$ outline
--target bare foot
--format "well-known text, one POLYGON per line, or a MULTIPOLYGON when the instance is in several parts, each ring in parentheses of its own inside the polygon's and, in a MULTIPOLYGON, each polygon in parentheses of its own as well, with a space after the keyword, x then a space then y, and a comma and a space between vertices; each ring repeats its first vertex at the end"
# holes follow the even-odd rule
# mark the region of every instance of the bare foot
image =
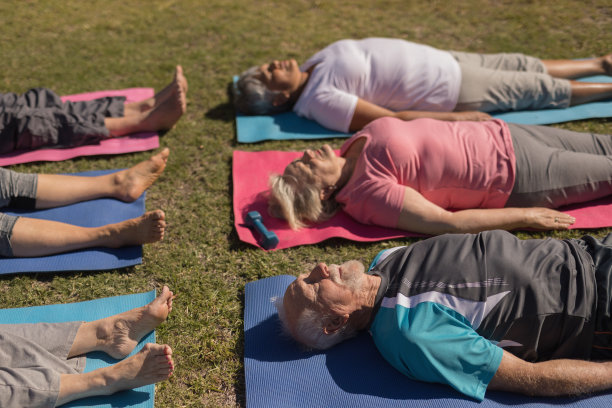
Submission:
POLYGON ((116 191, 114 196, 122 201, 131 202, 139 198, 145 190, 153 184, 165 169, 168 158, 170 152, 168 148, 164 148, 162 151, 154 155, 150 158, 128 169, 114 173, 114 183, 116 191))
POLYGON ((126 312, 96 321, 96 335, 99 345, 98 349, 117 359, 125 358, 136 346, 141 339, 165 320, 172 309, 172 303, 174 296, 167 286, 164 286, 161 293, 151 302, 148 305, 130 310, 126 312))
POLYGON ((108 225, 104 227, 103 236, 103 241, 101 245, 106 247, 115 248, 132 245, 139 245, 156 242, 162 240, 164 235, 166 223, 165 222, 165 213, 161 210, 154 210, 146 213, 139 217, 108 225))
POLYGON ((172 88, 172 93, 159 104, 149 111, 143 121, 146 128, 154 130, 166 130, 171 129, 178 120, 186 111, 186 80, 184 86, 176 86, 172 88))
POLYGON ((125 104, 125 112, 126 116, 130 114, 145 112, 161 104, 174 93, 182 90, 185 95, 188 89, 187 81, 183 73, 182 65, 176 65, 173 81, 170 83, 153 97, 140 101, 125 104))
POLYGON ((107 380, 107 389, 109 394, 124 390, 136 388, 147 385, 156 383, 167 379, 172 375, 174 368, 174 363, 172 357, 172 349, 167 345, 161 345, 153 343, 147 343, 140 352, 108 368, 104 374, 107 380))

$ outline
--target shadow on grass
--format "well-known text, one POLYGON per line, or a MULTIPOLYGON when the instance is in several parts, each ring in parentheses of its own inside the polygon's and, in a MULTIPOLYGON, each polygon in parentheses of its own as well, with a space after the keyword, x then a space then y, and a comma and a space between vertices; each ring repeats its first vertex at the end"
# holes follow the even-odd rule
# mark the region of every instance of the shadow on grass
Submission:
POLYGON ((229 122, 234 121, 235 114, 235 110, 233 105, 232 84, 231 82, 226 86, 227 101, 221 103, 210 109, 205 113, 205 117, 209 119, 221 121, 225 122, 229 122))

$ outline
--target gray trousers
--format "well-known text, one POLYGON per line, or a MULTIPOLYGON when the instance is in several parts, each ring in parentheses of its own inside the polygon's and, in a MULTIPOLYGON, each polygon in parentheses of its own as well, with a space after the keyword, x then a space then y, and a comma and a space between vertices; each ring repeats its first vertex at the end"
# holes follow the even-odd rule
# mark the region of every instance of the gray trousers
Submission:
POLYGON ((59 394, 60 374, 76 374, 84 372, 86 358, 82 356, 68 359, 67 357, 81 322, 69 322, 67 323, 9 324, 0 325, 0 407, 7 408, 45 408, 55 406, 59 394))
MULTIPOLYGON (((18 173, 4 168, 0 168, 0 208, 9 207, 19 209, 34 209, 36 196, 38 175, 34 174, 30 174, 18 173)), ((13 253, 10 241, 12 234, 13 228, 18 218, 17 216, 9 215, 0 212, 0 256, 7 257, 12 257, 13 253)))
POLYGON ((459 96, 455 111, 477 110, 485 112, 523 110, 547 108, 563 108, 569 106, 571 95, 571 86, 569 81, 565 79, 554 78, 547 74, 545 66, 539 59, 521 54, 515 53, 481 54, 459 52, 451 51, 452 56, 459 62, 462 78, 459 96))
POLYGON ((47 146, 76 146, 95 143, 109 136, 109 132, 103 123, 106 117, 123 117, 125 97, 110 97, 97 99, 92 101, 74 102, 62 102, 60 97, 50 90, 43 88, 36 88, 28 91, 22 95, 12 93, 0 94, 0 154, 16 150, 29 150, 47 146))
POLYGON ((543 126, 508 124, 510 130, 516 158, 516 175, 514 187, 505 207, 523 207, 540 206, 554 208, 565 205, 587 201, 607 196, 612 194, 612 136, 578 132, 543 126))

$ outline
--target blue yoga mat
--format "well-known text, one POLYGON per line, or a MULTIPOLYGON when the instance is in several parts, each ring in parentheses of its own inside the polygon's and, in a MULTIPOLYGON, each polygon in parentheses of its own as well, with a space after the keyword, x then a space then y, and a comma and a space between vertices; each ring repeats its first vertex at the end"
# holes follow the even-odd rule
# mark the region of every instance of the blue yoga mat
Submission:
MULTIPOLYGON (((0 274, 6 274, 32 272, 50 272, 118 269, 142 263, 142 246, 131 246, 119 248, 93 248, 49 256, 26 258, 0 258, 0 274)), ((131 203, 126 203, 113 199, 99 199, 51 209, 30 211, 3 209, 4 213, 34 218, 58 221, 86 227, 92 227, 115 223, 142 215, 145 209, 145 193, 139 199, 131 203)), ((81 176, 94 176, 114 172, 118 170, 105 170, 73 174, 81 176)))
MULTIPOLYGON (((247 116, 236 113, 237 140, 241 143, 252 143, 269 140, 318 139, 348 137, 352 134, 341 133, 327 129, 310 120, 300 117, 291 111, 276 115, 262 116, 247 116)), ((612 117, 612 100, 607 101, 589 103, 562 109, 550 109, 497 113, 493 114, 493 116, 511 123, 523 124, 542 125, 585 119, 612 117)), ((612 82, 612 77, 601 75, 579 79, 585 82, 612 82)))
POLYGON ((612 393, 608 395, 602 394, 585 398, 533 398, 502 392, 487 392, 486 399, 480 403, 466 397, 447 386, 412 381, 397 371, 381 357, 369 335, 365 332, 324 352, 309 352, 301 350, 297 344, 281 332, 281 326, 270 298, 283 295, 286 288, 295 278, 291 276, 282 275, 248 283, 245 289, 245 306, 244 319, 245 341, 244 358, 247 406, 251 408, 288 407, 375 407, 379 408, 396 407, 464 408, 469 407, 489 408, 519 405, 530 408, 543 407, 606 408, 612 406, 612 393))
MULTIPOLYGON (((76 303, 50 305, 0 310, 0 324, 37 323, 43 322, 52 323, 72 321, 91 321, 117 314, 137 307, 144 306, 155 298, 155 290, 144 293, 106 298, 76 303)), ((67 408, 71 407, 90 407, 109 408, 113 407, 154 408, 154 384, 125 391, 108 396, 93 397, 79 400, 62 406, 67 408)), ((89 372, 99 368, 115 364, 118 361, 101 352, 87 354, 85 372, 89 372)), ((147 343, 155 342, 155 334, 153 331, 143 338, 131 355, 136 353, 147 343)))

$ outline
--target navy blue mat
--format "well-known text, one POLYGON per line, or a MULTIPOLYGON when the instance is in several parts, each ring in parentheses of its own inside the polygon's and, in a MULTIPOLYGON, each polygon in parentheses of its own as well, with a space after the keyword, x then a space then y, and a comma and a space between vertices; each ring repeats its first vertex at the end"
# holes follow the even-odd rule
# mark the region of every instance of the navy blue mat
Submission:
MULTIPOLYGON (((268 140, 319 139, 348 137, 352 134, 341 133, 324 128, 315 122, 301 117, 291 111, 276 115, 249 116, 236 113, 237 140, 241 143, 253 143, 268 140)), ((584 119, 612 117, 612 100, 607 101, 589 103, 562 109, 549 109, 496 113, 491 116, 513 123, 522 124, 543 125, 584 119)), ((603 75, 581 78, 580 81, 591 82, 612 82, 612 77, 603 75)))
POLYGON ((325 352, 304 352, 289 338, 281 334, 280 323, 270 298, 283 295, 286 288, 295 278, 291 276, 283 275, 248 283, 245 289, 245 304, 244 321, 245 339, 244 358, 247 408, 292 407, 378 407, 460 408, 469 407, 489 408, 516 405, 529 408, 544 407, 566 407, 583 408, 612 406, 612 393, 593 396, 589 398, 530 398, 514 394, 498 392, 488 392, 485 400, 479 403, 466 397, 447 386, 418 382, 410 380, 394 369, 381 357, 370 337, 366 332, 325 352))
MULTIPOLYGON (((117 314, 138 307, 143 306, 155 299, 155 290, 150 292, 92 300, 78 303, 60 304, 10 309, 0 309, 0 324, 38 323, 43 322, 52 323, 72 321, 91 321, 117 314)), ((110 396, 92 397, 75 401, 61 406, 67 408, 83 407, 98 408, 125 407, 138 408, 154 408, 154 384, 117 393, 110 396)), ((118 361, 100 352, 88 353, 84 372, 89 372, 99 368, 115 364, 118 361)), ((130 355, 137 353, 145 344, 155 342, 155 332, 153 331, 145 336, 130 355)))
MULTIPOLYGON (((142 246, 130 246, 116 249, 108 248, 91 248, 57 255, 28 258, 0 258, 0 274, 6 274, 32 272, 55 272, 64 271, 107 270, 127 267, 142 263, 142 246)), ((115 223, 142 215, 145 209, 145 193, 139 199, 131 203, 126 203, 113 199, 99 199, 51 209, 30 211, 12 211, 8 209, 2 209, 3 213, 42 219, 58 221, 86 227, 92 227, 115 223)), ((114 172, 118 170, 105 170, 79 173, 73 175, 92 176, 114 172)))

